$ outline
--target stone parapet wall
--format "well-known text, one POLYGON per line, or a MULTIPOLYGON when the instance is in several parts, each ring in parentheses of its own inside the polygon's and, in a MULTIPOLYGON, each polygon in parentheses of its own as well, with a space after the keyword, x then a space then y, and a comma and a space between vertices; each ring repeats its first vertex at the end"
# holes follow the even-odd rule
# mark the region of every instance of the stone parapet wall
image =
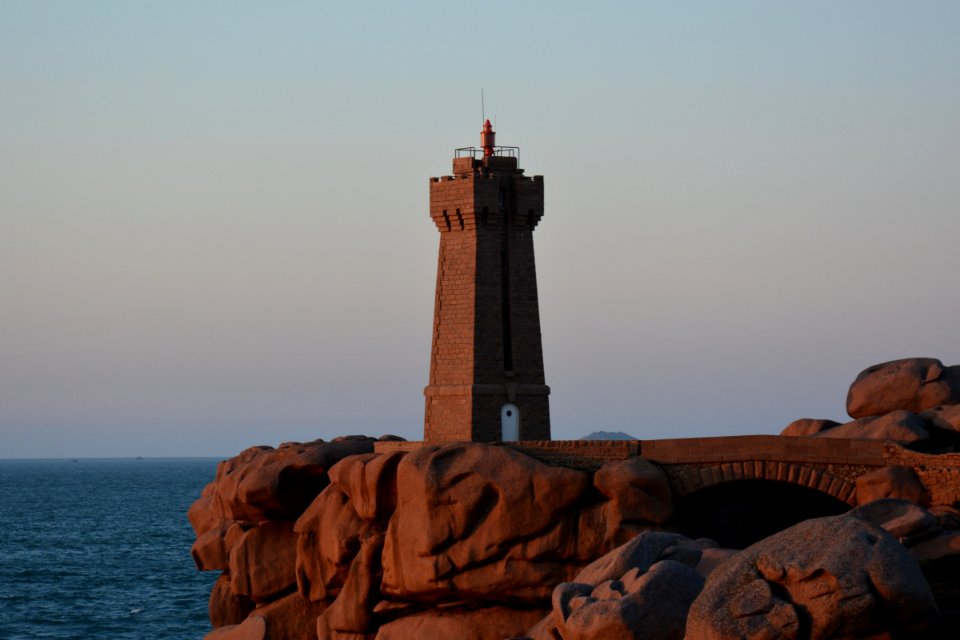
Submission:
MULTIPOLYGON (((594 471, 606 462, 622 460, 639 456, 639 441, 566 440, 549 440, 547 441, 528 441, 489 443, 494 445, 507 447, 536 459, 548 465, 588 471, 594 471)), ((411 452, 426 446, 420 441, 382 441, 375 444, 375 452, 382 453, 397 451, 411 452)))
POLYGON ((711 437, 640 441, 640 455, 646 459, 662 464, 678 464, 753 461, 771 461, 819 464, 855 464, 879 467, 886 465, 883 443, 875 441, 832 439, 814 439, 799 437, 757 435, 749 436, 711 437))
POLYGON ((380 454, 396 452, 410 452, 418 450, 424 446, 424 441, 403 441, 388 440, 376 442, 374 446, 374 452, 380 454))
POLYGON ((639 450, 638 441, 569 440, 571 441, 524 441, 505 444, 514 450, 536 459, 546 464, 589 471, 594 471, 607 462, 622 460, 638 456, 639 450))
MULTIPOLYGON (((618 460, 638 456, 659 464, 709 464, 729 462, 764 461, 803 463, 814 465, 854 465, 866 467, 880 467, 900 462, 892 462, 883 442, 861 440, 823 439, 761 435, 754 436, 712 437, 657 440, 570 440, 526 441, 499 443, 555 465, 579 467, 587 460, 600 461, 618 460)), ((376 443, 376 452, 411 451, 423 446, 422 442, 381 441, 376 443)), ((896 447, 907 454, 928 458, 938 459, 946 456, 927 456, 896 447)))

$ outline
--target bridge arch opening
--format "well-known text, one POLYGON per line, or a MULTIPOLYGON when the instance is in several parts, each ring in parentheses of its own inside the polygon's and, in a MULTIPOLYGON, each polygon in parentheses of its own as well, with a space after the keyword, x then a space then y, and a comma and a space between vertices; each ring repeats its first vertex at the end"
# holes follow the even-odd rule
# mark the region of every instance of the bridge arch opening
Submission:
POLYGON ((762 539, 807 519, 842 514, 850 509, 851 505, 825 492, 788 482, 759 479, 746 479, 719 483, 696 490, 686 495, 675 497, 674 521, 681 533, 694 538, 706 537, 714 540, 724 547, 742 549, 762 539))

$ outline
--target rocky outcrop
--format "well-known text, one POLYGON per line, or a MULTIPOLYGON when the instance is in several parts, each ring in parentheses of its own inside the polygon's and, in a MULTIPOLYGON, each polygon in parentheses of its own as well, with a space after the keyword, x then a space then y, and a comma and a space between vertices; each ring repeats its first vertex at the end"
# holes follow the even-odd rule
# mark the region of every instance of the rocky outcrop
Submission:
POLYGON ((615 580, 608 580, 592 588, 578 583, 563 583, 554 590, 554 617, 560 637, 566 640, 683 640, 688 609, 703 587, 703 578, 687 565, 673 560, 664 560, 656 563, 642 573, 636 568, 615 580))
POLYGON ((960 435, 960 404, 953 405, 942 405, 925 410, 920 413, 920 417, 924 419, 927 423, 929 428, 941 431, 951 435, 960 435))
POLYGON ((853 509, 849 514, 876 525, 898 538, 902 542, 909 545, 911 541, 925 538, 939 531, 939 525, 935 516, 926 509, 910 501, 897 499, 884 499, 871 502, 853 509))
POLYGON ((826 419, 819 419, 803 418, 792 421, 782 432, 781 435, 786 436, 810 436, 817 435, 840 425, 838 422, 826 419))
POLYGON ((925 490, 912 468, 900 466, 888 466, 861 475, 856 481, 858 502, 863 504, 882 499, 893 498, 919 503, 924 502, 925 490))
POLYGON ((916 414, 903 410, 895 410, 881 416, 864 417, 817 433, 815 437, 825 438, 868 439, 885 440, 907 445, 927 440, 930 436, 926 429, 926 422, 916 414))
POLYGON ((606 464, 595 473, 593 480, 594 487, 608 499, 603 506, 603 516, 611 532, 611 537, 616 536, 615 532, 633 525, 639 525, 643 529, 650 523, 662 524, 668 521, 673 513, 672 495, 667 479, 662 469, 656 465, 638 457, 606 464))
POLYGON ((529 631, 531 640, 552 640, 558 638, 569 640, 628 640, 646 638, 661 640, 682 639, 684 635, 687 611, 703 586, 704 578, 698 571, 705 546, 711 545, 708 541, 697 542, 681 535, 662 532, 651 532, 642 534, 587 566, 570 582, 561 583, 552 591, 552 613, 529 631))
POLYGON ((270 519, 295 519, 328 483, 327 470, 344 457, 373 451, 373 438, 362 436, 346 436, 330 442, 287 443, 275 449, 270 447, 251 447, 235 457, 220 463, 215 480, 191 508, 188 516, 196 532, 200 535, 224 520, 258 522, 270 519))
POLYGON ((739 553, 711 574, 702 592, 691 607, 687 623, 688 637, 700 640, 720 640, 749 638, 858 638, 909 633, 926 628, 938 615, 933 595, 916 562, 898 540, 878 526, 854 516, 837 516, 806 521, 760 542, 739 553))
POLYGON ((908 358, 874 365, 861 372, 851 386, 847 398, 847 411, 852 418, 859 418, 879 415, 900 409, 918 412, 940 405, 960 403, 960 367, 944 367, 941 361, 933 358, 908 358))
MULTIPOLYGON (((954 460, 915 451, 950 452, 960 447, 959 371, 931 359, 911 359, 870 367, 850 387, 850 423, 801 419, 784 429, 783 451, 803 450, 796 438, 820 438, 811 449, 830 454, 831 438, 843 451, 862 446, 871 461, 834 468, 818 459, 796 464, 744 458, 742 444, 723 465, 655 464, 636 455, 643 442, 603 450, 602 463, 574 464, 563 454, 535 459, 537 447, 462 443, 373 452, 375 439, 361 436, 249 449, 223 463, 188 514, 197 536, 191 552, 198 568, 222 572, 210 595, 211 640, 386 640, 430 638, 569 640, 759 638, 939 637, 960 618, 960 597, 954 581, 960 566, 960 512, 955 508, 960 472, 948 463, 927 465, 929 459, 954 460), (832 505, 860 504, 846 515, 802 522, 741 551, 682 535, 691 521, 686 497, 715 486, 753 477, 766 461, 765 479, 798 484, 834 497, 832 505), (937 610, 930 584, 945 614, 929 629, 937 610), (727 466, 745 473, 724 477, 727 466)), ((721 503, 730 525, 745 521, 743 505, 721 503)), ((725 539, 716 528, 695 533, 725 539)), ((797 518, 766 529, 772 531, 796 522, 797 518)))
POLYGON ((209 602, 209 616, 213 627, 240 625, 254 609, 256 605, 248 598, 235 594, 232 589, 231 578, 228 573, 223 573, 214 584, 209 602))
POLYGON ((336 486, 331 486, 320 495, 295 524, 294 530, 298 535, 296 546, 296 577, 299 591, 313 600, 331 599, 336 597, 346 580, 352 563, 364 540, 381 533, 384 527, 359 517, 352 505, 349 496, 336 486))
POLYGON ((854 420, 842 424, 829 420, 807 418, 796 420, 783 429, 780 435, 831 438, 884 440, 926 451, 960 451, 960 365, 947 367, 939 360, 931 358, 909 358, 874 365, 861 372, 850 386, 847 397, 847 411, 854 420))
POLYGON ((533 603, 548 598, 553 586, 566 578, 578 558, 589 558, 592 549, 578 549, 578 505, 592 484, 586 472, 547 466, 507 448, 476 445, 449 445, 440 447, 426 447, 406 456, 397 467, 397 508, 387 530, 384 552, 383 592, 392 598, 428 602, 469 598, 491 601, 503 600, 503 594, 533 603))
MULTIPOLYGON (((260 520, 236 520, 234 516, 257 511, 234 504, 237 483, 229 474, 249 477, 235 458, 221 466, 230 473, 217 478, 190 512, 199 526, 194 555, 200 568, 223 570, 209 601, 214 630, 208 638, 275 640, 365 640, 430 637, 498 638, 529 637, 538 640, 615 640, 619 638, 721 638, 789 631, 800 638, 831 637, 809 633, 897 632, 922 627, 937 611, 917 562, 933 565, 958 554, 960 536, 940 524, 960 524, 960 514, 947 508, 936 515, 911 501, 888 498, 918 496, 914 472, 893 466, 863 477, 863 494, 878 498, 843 517, 803 523, 741 552, 669 531, 674 506, 669 482, 662 468, 638 457, 606 463, 593 472, 546 465, 507 447, 462 443, 399 452, 346 455, 314 480, 324 487, 300 514, 269 518, 263 505, 281 501, 257 492, 260 520)), ((269 465, 258 458, 279 450, 255 449, 241 455, 261 470, 269 465)), ((368 440, 350 439, 351 447, 368 440)))
MULTIPOLYGON (((548 465, 506 447, 465 443, 420 448, 412 452, 368 453, 373 440, 354 437, 330 443, 287 444, 277 449, 255 447, 221 464, 217 477, 189 512, 198 536, 192 552, 199 569, 224 571, 211 596, 211 617, 217 636, 264 633, 272 640, 304 637, 334 640, 409 637, 413 634, 452 633, 451 637, 500 638, 525 632, 548 609, 555 585, 573 579, 585 565, 643 531, 656 529, 669 520, 673 508, 669 483, 661 468, 639 458, 609 462, 594 473, 548 465), (307 474, 304 460, 313 460, 309 473, 312 488, 323 487, 298 514, 290 487, 283 484, 292 466, 307 474), (249 496, 253 504, 242 505, 240 495, 249 496)), ((696 564, 688 551, 686 567, 697 577, 696 564)))
POLYGON ((523 635, 525 631, 544 615, 544 611, 540 609, 518 609, 501 606, 494 606, 472 610, 442 610, 417 613, 383 624, 376 635, 374 640, 402 640, 444 638, 463 640, 496 640, 523 635))
POLYGON ((253 447, 219 464, 216 476, 189 510, 188 517, 198 537, 191 552, 199 569, 224 571, 210 595, 210 617, 219 638, 267 638, 281 640, 315 636, 316 620, 330 604, 323 599, 312 599, 298 591, 299 534, 295 530, 295 520, 331 482, 327 471, 342 459, 372 451, 375 439, 363 436, 348 436, 329 442, 289 443, 276 447, 253 447))

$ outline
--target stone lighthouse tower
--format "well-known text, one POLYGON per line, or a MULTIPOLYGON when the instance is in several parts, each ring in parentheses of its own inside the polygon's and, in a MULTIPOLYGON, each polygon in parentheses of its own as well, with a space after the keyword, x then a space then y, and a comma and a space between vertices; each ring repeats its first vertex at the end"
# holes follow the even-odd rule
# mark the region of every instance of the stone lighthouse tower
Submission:
POLYGON ((481 134, 481 148, 457 148, 453 162, 453 175, 430 179, 430 214, 440 233, 440 240, 429 385, 425 389, 425 442, 453 441, 550 440, 548 389, 545 383, 533 242, 533 232, 543 215, 543 176, 526 177, 519 167, 519 148, 494 146, 495 134, 488 119, 481 134))

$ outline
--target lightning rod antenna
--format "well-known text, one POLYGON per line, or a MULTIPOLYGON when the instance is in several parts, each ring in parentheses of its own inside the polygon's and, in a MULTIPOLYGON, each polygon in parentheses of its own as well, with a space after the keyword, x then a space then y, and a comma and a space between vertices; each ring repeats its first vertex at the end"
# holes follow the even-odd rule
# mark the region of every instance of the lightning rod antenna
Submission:
POLYGON ((482 120, 481 124, 482 126, 485 121, 485 113, 484 96, 484 92, 482 87, 481 89, 481 100, 482 116, 482 120))

